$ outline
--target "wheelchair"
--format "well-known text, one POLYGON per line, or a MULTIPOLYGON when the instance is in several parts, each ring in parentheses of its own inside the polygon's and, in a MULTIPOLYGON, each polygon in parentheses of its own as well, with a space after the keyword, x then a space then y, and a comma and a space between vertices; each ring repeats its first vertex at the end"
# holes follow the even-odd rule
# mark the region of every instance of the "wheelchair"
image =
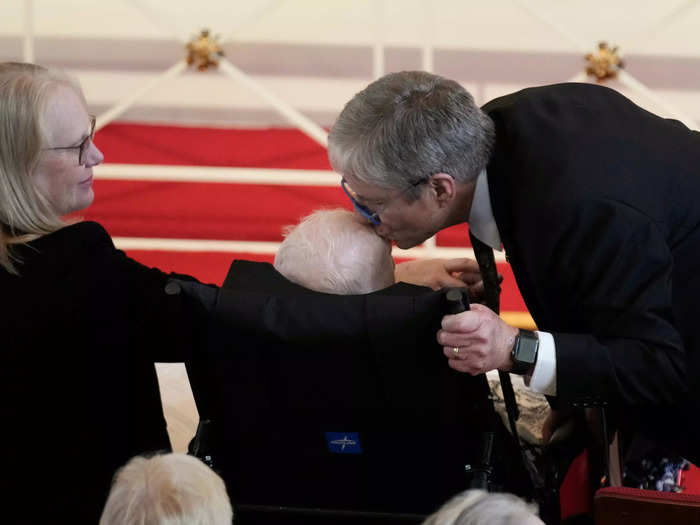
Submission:
POLYGON ((190 448, 225 479, 238 524, 293 524, 336 523, 359 524, 418 523, 457 493, 474 486, 532 496, 531 482, 521 463, 519 447, 494 412, 486 377, 461 374, 448 367, 435 337, 446 309, 445 294, 402 283, 366 296, 338 296, 310 291, 286 280, 268 264, 234 260, 219 297, 209 302, 209 327, 202 335, 201 347, 187 367, 201 419, 200 428, 190 448))

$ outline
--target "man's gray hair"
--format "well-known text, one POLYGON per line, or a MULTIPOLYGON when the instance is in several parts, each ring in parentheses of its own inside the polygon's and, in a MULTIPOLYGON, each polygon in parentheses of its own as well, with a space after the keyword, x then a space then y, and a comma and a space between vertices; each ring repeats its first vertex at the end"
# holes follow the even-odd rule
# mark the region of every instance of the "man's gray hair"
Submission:
POLYGON ((275 257, 274 267, 289 280, 312 290, 335 294, 365 294, 381 289, 394 284, 394 266, 389 243, 377 235, 372 226, 349 211, 342 209, 316 211, 303 219, 298 225, 287 228, 284 239, 275 257))
POLYGON ((536 516, 536 506, 527 503, 515 495, 504 493, 491 493, 481 490, 467 490, 448 501, 438 511, 427 518, 422 525, 544 525, 542 521, 536 516))
MULTIPOLYGON (((368 86, 347 103, 330 131, 328 151, 331 164, 338 173, 387 189, 405 189, 437 173, 447 173, 460 182, 467 182, 476 178, 489 161, 495 139, 494 123, 475 103, 473 97, 457 82, 419 70, 387 74, 368 86)), ((416 198, 421 190, 419 185, 408 198, 416 198)))

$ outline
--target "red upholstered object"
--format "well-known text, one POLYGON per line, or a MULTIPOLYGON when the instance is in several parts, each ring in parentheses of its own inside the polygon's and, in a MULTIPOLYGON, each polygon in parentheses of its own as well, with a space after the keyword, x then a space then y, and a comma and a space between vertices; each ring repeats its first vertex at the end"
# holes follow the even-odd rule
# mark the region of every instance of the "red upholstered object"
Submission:
POLYGON ((700 495, 700 468, 699 468, 691 463, 689 469, 681 472, 681 479, 679 484, 684 488, 683 494, 691 494, 700 495))
POLYGON ((652 501, 666 503, 680 503, 700 509, 700 495, 693 494, 655 491, 651 490, 638 489, 629 487, 607 487, 597 491, 595 495, 596 500, 615 497, 623 498, 633 501, 643 500, 644 501, 652 501))
POLYGON ((590 514, 591 508, 590 493, 591 495, 589 470, 588 465, 588 454, 585 449, 571 464, 562 482, 560 489, 560 506, 562 519, 564 519, 581 514, 590 514))
POLYGON ((622 487, 600 489, 595 495, 594 502, 594 515, 596 525, 655 525, 659 524, 700 525, 700 496, 694 494, 661 492, 622 487))

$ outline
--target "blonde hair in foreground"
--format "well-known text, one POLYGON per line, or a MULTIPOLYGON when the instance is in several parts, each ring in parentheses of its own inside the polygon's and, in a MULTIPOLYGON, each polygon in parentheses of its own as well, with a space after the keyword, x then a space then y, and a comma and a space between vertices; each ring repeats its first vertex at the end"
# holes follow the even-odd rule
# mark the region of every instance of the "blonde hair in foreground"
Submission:
POLYGON ((25 243, 40 236, 61 229, 65 224, 52 208, 48 201, 38 190, 32 179, 42 148, 46 146, 46 131, 44 118, 48 101, 58 86, 70 86, 83 99, 82 92, 78 84, 62 72, 27 63, 0 62, 0 265, 10 273, 18 274, 17 260, 12 253, 12 246, 25 243))
POLYGON ((422 525, 545 525, 537 516, 537 508, 514 495, 506 493, 489 493, 482 490, 467 490, 448 501, 435 513, 430 516, 424 521, 422 525))
POLYGON ((107 525, 230 525, 233 517, 232 508, 222 479, 213 471, 198 459, 184 454, 173 453, 150 457, 134 457, 117 472, 99 524, 107 525))

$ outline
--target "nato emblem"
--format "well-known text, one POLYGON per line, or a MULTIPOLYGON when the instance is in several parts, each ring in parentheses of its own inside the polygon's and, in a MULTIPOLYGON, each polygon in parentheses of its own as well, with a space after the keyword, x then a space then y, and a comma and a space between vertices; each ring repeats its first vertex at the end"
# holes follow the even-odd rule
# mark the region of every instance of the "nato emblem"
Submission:
POLYGON ((325 434, 329 452, 339 454, 361 454, 362 452, 358 433, 352 432, 326 432, 325 434))

